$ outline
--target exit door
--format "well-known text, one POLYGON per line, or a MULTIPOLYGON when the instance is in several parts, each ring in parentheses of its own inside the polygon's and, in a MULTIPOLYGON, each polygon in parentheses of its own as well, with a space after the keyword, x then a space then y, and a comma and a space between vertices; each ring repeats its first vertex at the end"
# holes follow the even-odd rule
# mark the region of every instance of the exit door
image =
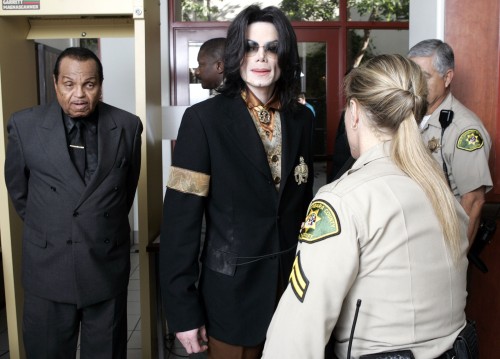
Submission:
MULTIPOLYGON (((171 83, 171 104, 179 106, 191 105, 203 99, 203 92, 201 92, 201 84, 195 87, 195 82, 192 75, 193 71, 193 66, 197 66, 197 57, 198 51, 203 42, 213 38, 222 37, 226 37, 226 28, 218 28, 214 29, 192 30, 179 29, 174 32, 175 54, 172 58, 173 77, 171 83)), ((210 95, 207 91, 206 98, 210 95)))
POLYGON ((313 147, 315 161, 322 164, 317 166, 315 170, 329 172, 331 168, 331 162, 335 138, 339 122, 342 106, 342 98, 340 82, 342 78, 340 71, 341 57, 339 42, 339 29, 326 29, 314 27, 316 28, 301 28, 295 29, 297 36, 302 68, 302 89, 306 94, 306 100, 315 107, 316 113, 314 128, 313 147))

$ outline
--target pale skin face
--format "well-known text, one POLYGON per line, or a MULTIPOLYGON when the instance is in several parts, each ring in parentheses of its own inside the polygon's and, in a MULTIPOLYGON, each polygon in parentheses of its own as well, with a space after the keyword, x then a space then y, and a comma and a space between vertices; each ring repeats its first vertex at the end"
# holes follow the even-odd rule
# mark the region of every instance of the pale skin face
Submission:
POLYGON ((428 101, 427 115, 432 114, 444 100, 450 91, 450 86, 453 76, 453 70, 448 70, 444 76, 437 72, 433 65, 433 56, 427 57, 414 57, 410 59, 417 64, 421 69, 427 81, 428 90, 427 103, 428 101))
POLYGON ((264 45, 274 41, 278 41, 278 34, 274 25, 266 22, 257 22, 249 25, 247 29, 246 38, 255 42, 260 46, 257 53, 253 57, 244 56, 240 70, 241 77, 248 87, 261 102, 266 103, 270 98, 273 93, 276 83, 280 77, 281 73, 278 63, 278 57, 264 50, 264 45))
POLYGON ((54 80, 54 84, 58 102, 65 113, 73 118, 86 117, 93 113, 101 97, 102 89, 99 79, 97 65, 93 59, 82 61, 68 57, 61 59, 59 70, 59 78, 54 80))

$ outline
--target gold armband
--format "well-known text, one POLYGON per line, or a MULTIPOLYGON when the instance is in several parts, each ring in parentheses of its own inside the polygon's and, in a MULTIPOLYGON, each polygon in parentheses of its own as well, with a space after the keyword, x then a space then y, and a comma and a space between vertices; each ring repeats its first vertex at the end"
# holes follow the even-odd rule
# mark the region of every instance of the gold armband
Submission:
POLYGON ((199 172, 189 170, 172 166, 170 172, 167 187, 184 193, 194 194, 195 195, 205 197, 209 194, 209 188, 210 176, 206 174, 199 172))

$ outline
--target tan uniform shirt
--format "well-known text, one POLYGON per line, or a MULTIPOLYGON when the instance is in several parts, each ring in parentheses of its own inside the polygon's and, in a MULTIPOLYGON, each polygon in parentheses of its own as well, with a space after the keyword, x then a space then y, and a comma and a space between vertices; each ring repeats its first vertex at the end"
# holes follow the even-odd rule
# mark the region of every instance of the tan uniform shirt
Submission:
POLYGON ((488 164, 488 160, 491 147, 491 138, 479 118, 456 99, 450 93, 440 106, 434 111, 428 122, 421 131, 424 142, 432 151, 433 156, 442 166, 441 149, 446 163, 452 191, 458 200, 466 193, 470 192, 482 186, 488 191, 492 188, 492 181, 488 164), (442 129, 439 120, 440 112, 444 109, 450 109, 455 113, 452 122, 445 130, 442 141, 441 136, 442 129))
POLYGON ((376 146, 360 157, 351 170, 337 181, 321 188, 310 206, 300 236, 300 241, 289 284, 281 300, 268 330, 263 358, 312 359, 323 358, 325 346, 333 330, 336 342, 335 351, 338 358, 346 358, 349 338, 358 298, 362 300, 355 330, 351 354, 355 359, 364 354, 411 348, 417 359, 435 358, 450 348, 456 337, 465 324, 467 249, 466 229, 468 218, 457 201, 456 206, 463 233, 461 240, 462 251, 459 262, 455 265, 445 244, 442 231, 429 200, 419 186, 397 168, 386 154, 390 144, 376 146))

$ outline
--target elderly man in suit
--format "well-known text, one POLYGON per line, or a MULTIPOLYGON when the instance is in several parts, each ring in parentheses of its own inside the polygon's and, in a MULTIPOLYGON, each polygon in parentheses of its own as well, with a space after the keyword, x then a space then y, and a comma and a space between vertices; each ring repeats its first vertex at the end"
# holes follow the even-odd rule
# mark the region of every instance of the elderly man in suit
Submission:
POLYGON ((125 358, 127 333, 126 317, 127 291, 130 266, 130 230, 128 214, 132 205, 139 176, 142 124, 137 116, 101 102, 103 74, 102 65, 97 56, 88 49, 75 47, 64 50, 57 59, 54 71, 54 84, 58 100, 52 103, 27 109, 13 114, 8 124, 8 142, 5 165, 5 179, 13 205, 24 222, 23 245, 23 270, 24 302, 23 337, 28 358, 75 358, 78 338, 81 334, 81 358, 125 358))
POLYGON ((183 117, 173 156, 173 160, 165 197, 160 247, 160 277, 168 326, 189 353, 208 350, 208 358, 260 358, 266 332, 277 302, 287 282, 292 266, 301 223, 312 195, 313 162, 310 144, 312 113, 296 101, 300 85, 300 64, 295 33, 288 19, 277 7, 249 6, 238 15, 228 29, 224 60, 225 81, 219 95, 188 108, 183 117), (203 215, 206 219, 206 234, 202 256, 203 265, 200 279, 198 262, 203 215))

